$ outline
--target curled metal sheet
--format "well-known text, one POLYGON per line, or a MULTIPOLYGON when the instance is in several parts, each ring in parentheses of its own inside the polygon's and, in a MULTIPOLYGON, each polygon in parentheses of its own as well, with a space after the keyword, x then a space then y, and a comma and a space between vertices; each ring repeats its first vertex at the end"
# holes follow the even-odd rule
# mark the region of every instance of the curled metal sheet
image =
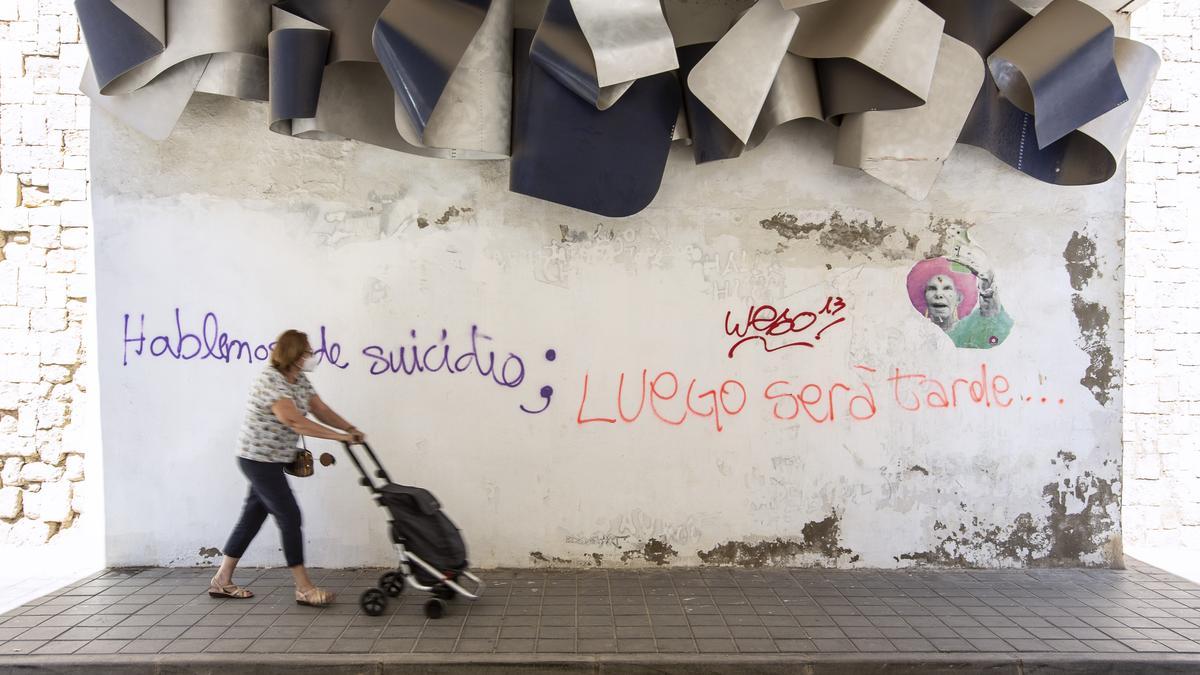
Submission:
POLYGON ((377 17, 372 34, 374 50, 395 90, 398 100, 406 111, 418 133, 423 132, 452 75, 487 15, 490 0, 391 0, 377 17))
POLYGON ((323 26, 276 7, 273 11, 273 28, 268 39, 270 59, 269 94, 270 104, 270 129, 278 133, 292 134, 292 119, 315 118, 323 76, 329 53, 330 31, 323 26))
POLYGON ((947 35, 943 35, 927 104, 917 108, 847 114, 843 119, 839 132, 835 163, 861 169, 866 173, 917 200, 925 200, 953 147, 970 111, 984 78, 982 58, 971 47, 947 35))
POLYGON ((267 33, 270 27, 271 0, 84 0, 77 0, 76 7, 91 59, 79 87, 96 105, 152 138, 166 138, 196 88, 206 92, 261 100, 266 98, 267 33), (214 63, 209 57, 223 55, 214 63))
POLYGON ((154 140, 165 140, 171 133, 192 95, 206 68, 209 58, 204 56, 186 60, 166 70, 157 77, 154 86, 142 88, 126 94, 102 95, 97 77, 90 64, 85 67, 80 84, 80 91, 91 99, 93 106, 104 111, 118 119, 131 128, 154 140))
POLYGON ((853 112, 910 108, 925 104, 937 58, 944 20, 916 0, 831 0, 797 9, 799 21, 789 49, 797 55, 815 59, 824 116, 828 119, 853 112))
POLYGON ((800 119, 824 120, 822 109, 815 61, 788 52, 784 54, 747 146, 752 148, 762 143, 770 132, 781 125, 800 119))
MULTIPOLYGON (((1114 50, 1119 72, 1131 100, 1045 147, 1039 147, 1034 128, 1034 116, 1021 110, 1003 96, 990 78, 983 83, 958 142, 983 148, 1014 168, 1040 181, 1061 185, 1088 185, 1105 182, 1114 175, 1128 139, 1154 78, 1159 58, 1150 48, 1136 49, 1125 47, 1114 50)), ((1009 0, 922 0, 946 20, 946 33, 972 46, 985 59, 1031 20, 1031 15, 1009 0)))
POLYGON ((550 0, 542 17, 530 49, 530 57, 566 87, 602 110, 614 104, 638 78, 678 69, 672 36, 658 0, 550 0))
POLYGON ((662 177, 681 100, 679 80, 673 72, 638 79, 618 102, 603 112, 577 95, 526 56, 534 34, 517 30, 514 66, 515 89, 510 190, 605 216, 619 217, 631 215, 646 207, 656 194, 662 177))
POLYGON ((395 118, 395 124, 406 141, 413 146, 442 151, 441 157, 461 159, 503 159, 509 155, 512 93, 512 44, 513 0, 491 0, 484 19, 463 52, 457 58, 456 64, 423 128, 418 127, 398 90, 395 118))
MULTIPOLYGON (((128 93, 144 87, 168 69, 188 59, 219 53, 240 53, 266 58, 266 38, 271 19, 271 0, 265 0, 157 0, 159 11, 153 11, 151 0, 140 0, 113 5, 114 9, 124 6, 137 9, 137 16, 154 23, 147 25, 138 24, 131 15, 125 15, 128 21, 120 22, 121 32, 105 34, 96 38, 98 16, 114 19, 112 11, 97 12, 97 6, 111 4, 106 0, 78 0, 76 4, 80 13, 81 27, 88 42, 101 93, 106 95, 128 93), (118 74, 113 72, 115 62, 127 65, 135 54, 147 54, 151 44, 146 38, 151 35, 165 45, 143 60, 118 74), (132 49, 125 46, 126 41, 135 45, 132 49)), ((119 23, 111 20, 103 28, 112 29, 119 23)))
POLYGON ((77 0, 75 4, 81 30, 89 47, 90 65, 97 90, 106 93, 126 93, 109 91, 109 85, 163 52, 166 44, 166 25, 165 4, 163 0, 132 0, 124 3, 111 0, 77 0))
POLYGON ((764 141, 772 129, 795 120, 818 119, 841 125, 836 162, 857 167, 917 199, 927 194, 954 140, 978 146, 1033 178, 1065 186, 1098 183, 1113 177, 1159 65, 1158 56, 1145 45, 1114 37, 1111 22, 1080 0, 1054 0, 1035 18, 1011 0, 75 0, 90 57, 80 88, 95 104, 151 138, 166 138, 195 91, 268 102, 270 130, 295 137, 321 140, 352 139, 426 157, 495 159, 513 154, 512 190, 606 215, 629 215, 649 203, 658 187, 671 140, 687 140, 698 163, 733 158, 764 141), (514 88, 514 63, 523 74, 514 88))
POLYGON ((1034 115, 1036 136, 1039 148, 1045 147, 1128 100, 1114 58, 1114 27, 1106 17, 1080 0, 1054 0, 995 50, 986 60, 993 78, 1002 95, 1023 111, 1034 115))
POLYGON ((729 128, 690 91, 687 84, 692 70, 708 53, 716 43, 695 43, 678 49, 678 57, 681 67, 680 74, 684 89, 684 109, 687 119, 694 159, 696 164, 735 158, 741 155, 746 146, 729 128))
POLYGON ((716 42, 721 39, 741 14, 753 6, 756 0, 719 0, 706 2, 691 0, 662 0, 663 10, 676 47, 680 48, 692 45, 716 42))
POLYGON ((746 12, 691 70, 687 77, 688 90, 744 144, 749 141, 764 104, 794 33, 798 19, 795 13, 783 9, 777 0, 760 0, 746 12))
POLYGON ((643 77, 676 70, 678 66, 672 35, 665 19, 659 0, 571 0, 578 23, 592 52, 598 84, 601 89, 631 82, 643 77))

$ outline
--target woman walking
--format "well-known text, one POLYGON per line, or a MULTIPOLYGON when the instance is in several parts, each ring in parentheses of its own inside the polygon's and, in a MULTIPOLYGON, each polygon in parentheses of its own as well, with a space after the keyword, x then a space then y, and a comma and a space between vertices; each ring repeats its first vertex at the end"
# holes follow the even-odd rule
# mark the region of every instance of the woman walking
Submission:
POLYGON ((245 420, 241 428, 237 454, 239 468, 249 482, 249 489, 240 518, 225 544, 222 564, 210 583, 209 596, 240 599, 252 597, 254 593, 233 583, 233 573, 240 559, 269 514, 273 516, 280 530, 286 563, 294 577, 296 603, 322 607, 334 601, 334 594, 313 585, 304 565, 300 510, 283 470, 295 458, 300 435, 346 442, 362 442, 364 435, 327 406, 316 393, 305 373, 313 370, 317 363, 306 334, 296 330, 287 330, 279 336, 271 352, 270 363, 259 375, 251 388, 245 420), (320 423, 307 419, 312 414, 320 423))

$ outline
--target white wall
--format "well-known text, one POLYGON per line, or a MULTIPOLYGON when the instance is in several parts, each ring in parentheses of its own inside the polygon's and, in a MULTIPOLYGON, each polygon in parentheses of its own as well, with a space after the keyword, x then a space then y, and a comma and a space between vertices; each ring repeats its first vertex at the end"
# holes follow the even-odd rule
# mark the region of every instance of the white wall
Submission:
POLYGON ((1162 566, 1169 562, 1153 549, 1180 549, 1195 574, 1195 551, 1200 548, 1200 457, 1195 445, 1200 426, 1200 355, 1195 334, 1200 330, 1200 310, 1195 291, 1200 279, 1198 224, 1200 220, 1200 41, 1196 36, 1200 18, 1200 4, 1183 0, 1155 0, 1133 15, 1132 36, 1158 49, 1164 62, 1147 107, 1130 143, 1126 265, 1129 279, 1125 294, 1129 340, 1126 365, 1129 385, 1125 419, 1128 489, 1125 510, 1129 543, 1138 555, 1162 566))
MULTIPOLYGON (((508 193, 506 164, 427 161, 354 143, 315 143, 270 135, 261 105, 199 96, 170 140, 156 145, 95 112, 93 150, 99 338, 109 560, 113 564, 190 564, 210 560, 234 522, 245 487, 232 458, 247 387, 261 365, 136 356, 124 344, 123 315, 146 316, 146 337, 175 334, 174 309, 193 333, 211 311, 229 335, 262 344, 287 327, 326 331, 342 345, 345 371, 323 366, 313 378, 323 397, 368 433, 396 479, 431 488, 464 531, 477 565, 588 564, 697 564, 703 551, 739 551, 746 562, 888 567, 923 562, 957 565, 1104 564, 1119 558, 1120 425, 1120 377, 1085 378, 1092 363, 1121 362, 1122 177, 1097 188, 1053 188, 1014 172, 978 149, 959 146, 928 202, 915 203, 856 171, 831 166, 833 133, 818 125, 784 128, 742 159, 696 167, 683 145, 674 149, 658 199, 639 216, 614 221, 508 193), (1007 342, 989 351, 958 350, 908 303, 903 280, 912 264, 936 247, 953 220, 993 259, 1004 303, 1017 324, 1007 342), (673 372, 702 391, 737 379, 750 394, 742 413, 715 421, 691 415, 679 427, 662 423, 646 408, 634 423, 577 423, 587 376, 587 415, 613 417, 617 376, 639 383, 642 369, 673 372), (429 344, 444 329, 458 354, 474 325, 491 337, 498 356, 518 355, 525 365, 525 381, 511 390, 473 373, 369 376, 365 345, 429 344), (723 317, 761 303, 816 310, 831 296, 844 297, 848 321, 828 331, 816 347, 764 353, 750 344, 728 359, 723 317), (972 378, 984 366, 1033 402, 912 412, 900 410, 886 377, 896 368, 941 379, 972 378), (865 422, 849 419, 840 404, 833 422, 776 421, 763 389, 775 380, 872 390, 879 412, 865 422), (760 224, 776 218, 826 224, 806 238, 788 239, 760 224), (555 390, 548 410, 532 416, 518 406, 538 408, 544 384, 555 390)), ((321 565, 385 564, 390 558, 384 518, 344 461, 294 485, 303 506, 309 561, 321 565)), ((277 532, 269 522, 246 558, 249 563, 281 563, 277 532)), ((680 414, 679 398, 658 405, 664 418, 680 414)))

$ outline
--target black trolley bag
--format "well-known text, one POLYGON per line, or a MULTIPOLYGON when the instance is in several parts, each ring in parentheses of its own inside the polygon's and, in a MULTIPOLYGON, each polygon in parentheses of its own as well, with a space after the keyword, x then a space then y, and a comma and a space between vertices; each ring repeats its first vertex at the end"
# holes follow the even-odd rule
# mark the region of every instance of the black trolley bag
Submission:
POLYGON ((360 444, 376 467, 375 476, 384 482, 378 487, 355 453, 352 444, 344 443, 346 451, 361 475, 359 482, 374 494, 376 502, 388 510, 390 518, 390 533, 398 554, 399 561, 396 569, 385 573, 380 577, 378 587, 368 589, 360 596, 360 606, 367 615, 378 616, 386 609, 388 597, 400 597, 406 585, 435 595, 424 604, 425 615, 432 619, 441 618, 446 608, 446 602, 460 596, 474 601, 482 594, 483 581, 469 571, 465 543, 458 528, 442 511, 436 498, 425 488, 394 484, 368 444, 360 444), (469 592, 461 583, 465 577, 474 586, 469 592))

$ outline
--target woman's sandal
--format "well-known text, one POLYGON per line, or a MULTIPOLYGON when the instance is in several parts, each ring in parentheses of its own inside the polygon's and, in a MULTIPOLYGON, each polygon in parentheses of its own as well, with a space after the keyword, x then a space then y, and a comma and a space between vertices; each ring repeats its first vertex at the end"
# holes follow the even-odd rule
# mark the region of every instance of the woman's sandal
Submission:
POLYGON ((253 593, 247 589, 243 588, 231 583, 226 585, 219 585, 215 576, 210 581, 210 586, 208 590, 209 597, 217 598, 246 599, 253 597, 253 593))
POLYGON ((295 600, 298 605, 302 605, 316 607, 325 607, 334 602, 335 594, 315 586, 304 592, 297 589, 295 593, 295 600))

